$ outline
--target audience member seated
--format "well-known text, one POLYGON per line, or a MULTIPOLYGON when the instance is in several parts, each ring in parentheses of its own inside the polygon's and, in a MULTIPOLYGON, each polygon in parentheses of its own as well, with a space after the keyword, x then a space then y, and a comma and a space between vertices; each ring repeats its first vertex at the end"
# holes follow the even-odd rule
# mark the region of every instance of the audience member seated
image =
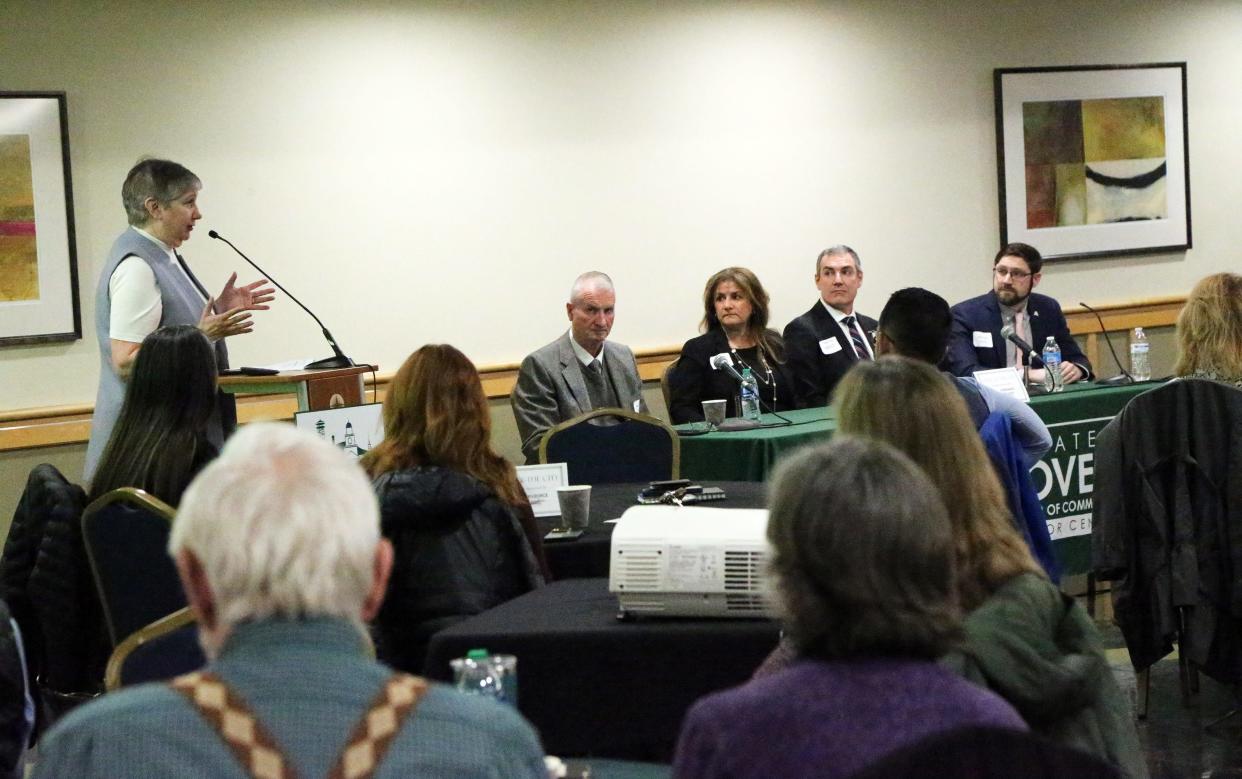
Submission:
POLYGON ((668 376, 671 421, 676 424, 703 420, 702 400, 726 399, 726 416, 740 416, 737 406, 738 382, 727 370, 713 368, 711 359, 721 354, 727 355, 738 373, 749 367, 757 383, 763 411, 779 411, 794 408, 793 386, 785 369, 783 339, 776 331, 768 328, 769 297, 755 274, 747 268, 729 267, 718 272, 708 279, 704 292, 704 318, 701 325, 703 334, 687 341, 683 346, 677 363, 668 376))
POLYGON ((676 752, 673 774, 678 777, 847 777, 881 757, 928 736, 961 727, 984 726, 1025 730, 1027 726, 1008 703, 935 662, 960 637, 961 617, 953 580, 954 541, 948 516, 934 486, 911 460, 884 443, 842 436, 828 444, 806 449, 779 466, 772 482, 768 530, 778 603, 798 659, 782 670, 697 702, 687 715, 676 752))
POLYGON ((398 669, 419 673, 431 634, 539 586, 548 578, 540 537, 529 503, 512 464, 491 449, 489 407, 474 365, 458 350, 449 345, 427 345, 412 354, 394 376, 384 403, 385 439, 362 458, 380 500, 382 532, 395 546, 396 560, 388 595, 378 620, 381 657, 398 669))
POLYGON ((207 437, 209 423, 217 406, 217 374, 215 353, 204 335, 196 326, 182 325, 158 328, 142 341, 130 377, 122 409, 94 473, 89 496, 91 501, 119 487, 138 487, 175 507, 194 475, 218 453, 207 437))
POLYGON ((1242 276, 1230 273, 1219 273, 1201 279, 1192 290, 1178 318, 1176 329, 1179 351, 1175 372, 1179 377, 1208 379, 1228 383, 1242 389, 1242 276))
POLYGON ((372 759, 379 764, 376 776, 516 776, 542 779, 546 776, 537 737, 512 708, 461 694, 390 670, 368 657, 364 623, 378 612, 392 563, 392 547, 380 536, 376 499, 361 469, 331 445, 287 424, 252 424, 239 431, 185 492, 170 543, 210 664, 169 684, 143 685, 111 693, 63 718, 40 742, 34 777, 320 776, 360 776, 372 759), (368 722, 390 722, 392 729, 366 727, 368 722))
POLYGON ((964 646, 949 661, 968 678, 997 692, 1016 707, 1034 731, 1061 743, 1096 754, 1117 765, 1127 777, 1147 776, 1130 709, 1104 657, 1097 629, 1082 608, 1048 581, 1012 524, 1004 493, 957 390, 931 365, 897 357, 886 357, 876 362, 860 364, 838 386, 838 425, 842 433, 868 436, 896 446, 921 466, 938 488, 948 510, 955 537, 957 588, 966 616, 964 646))

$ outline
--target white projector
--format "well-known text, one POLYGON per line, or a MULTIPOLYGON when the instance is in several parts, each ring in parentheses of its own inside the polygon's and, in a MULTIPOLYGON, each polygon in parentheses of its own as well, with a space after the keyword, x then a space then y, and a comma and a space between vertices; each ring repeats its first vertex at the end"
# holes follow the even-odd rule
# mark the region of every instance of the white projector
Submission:
POLYGON ((763 509, 734 509, 656 505, 631 506, 617 522, 611 540, 609 590, 618 596, 622 614, 680 617, 770 617, 775 615, 768 598, 766 561, 771 551, 765 536, 769 512, 763 509))

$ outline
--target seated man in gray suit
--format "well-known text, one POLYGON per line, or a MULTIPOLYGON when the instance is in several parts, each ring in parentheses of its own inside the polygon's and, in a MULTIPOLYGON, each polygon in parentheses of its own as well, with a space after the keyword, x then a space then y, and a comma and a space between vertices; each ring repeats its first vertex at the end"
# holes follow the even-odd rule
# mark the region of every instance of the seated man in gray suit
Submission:
POLYGON ((557 424, 594 409, 619 407, 630 411, 646 413, 635 357, 629 347, 606 340, 614 322, 615 292, 611 279, 602 272, 593 271, 582 274, 574 282, 566 309, 571 326, 569 332, 527 356, 522 363, 516 384, 511 394, 511 402, 527 464, 538 462, 539 443, 544 433, 557 424))

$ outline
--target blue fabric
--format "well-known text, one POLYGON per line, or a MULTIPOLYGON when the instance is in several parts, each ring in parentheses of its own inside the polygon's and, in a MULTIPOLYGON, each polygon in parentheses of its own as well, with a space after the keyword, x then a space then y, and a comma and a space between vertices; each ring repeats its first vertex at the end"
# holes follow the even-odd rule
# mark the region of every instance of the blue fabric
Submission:
POLYGON ((985 421, 979 432, 1003 486, 1012 515, 1028 546, 1053 583, 1059 583, 1060 571, 1040 502, 1022 458, 1021 448, 1015 440, 1010 420, 1004 412, 992 412, 985 421))
MULTIPOLYGON (((298 621, 270 620, 238 626, 225 644, 218 659, 208 667, 246 701, 305 779, 325 776, 376 693, 392 672, 364 654, 360 628, 342 620, 314 619, 298 621)), ((77 709, 56 724, 41 741, 33 777, 89 779, 109 777, 203 777, 244 779, 248 776, 224 742, 183 696, 164 684, 148 684, 112 693, 77 709)), ((511 707, 434 684, 397 734, 375 778, 416 776, 545 779, 542 752, 534 732, 511 707)))

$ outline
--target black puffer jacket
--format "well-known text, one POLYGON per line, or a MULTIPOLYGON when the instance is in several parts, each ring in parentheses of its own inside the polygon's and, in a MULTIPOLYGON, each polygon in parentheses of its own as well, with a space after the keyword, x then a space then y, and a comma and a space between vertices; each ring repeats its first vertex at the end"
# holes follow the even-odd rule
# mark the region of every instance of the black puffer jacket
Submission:
POLYGON ((544 579, 514 509, 505 505, 486 484, 464 473, 437 467, 423 467, 381 474, 374 483, 380 503, 382 533, 395 545, 395 563, 387 594, 377 622, 381 658, 400 670, 420 674, 429 637, 437 631, 542 585, 544 579))
POLYGON ((5 603, 0 599, 0 779, 14 779, 21 776, 22 759, 30 734, 32 724, 27 707, 29 698, 26 674, 23 665, 18 631, 5 603))

